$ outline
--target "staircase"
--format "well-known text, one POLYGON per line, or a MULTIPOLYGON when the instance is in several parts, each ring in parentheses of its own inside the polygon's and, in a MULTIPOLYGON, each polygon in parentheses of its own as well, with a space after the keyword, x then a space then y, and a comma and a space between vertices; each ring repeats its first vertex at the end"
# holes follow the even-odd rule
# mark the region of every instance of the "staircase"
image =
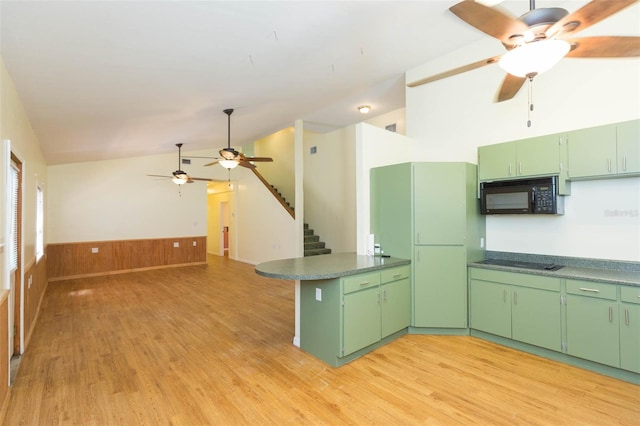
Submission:
POLYGON ((304 226, 304 257, 310 256, 326 254, 331 254, 331 249, 325 247, 325 243, 321 241, 319 235, 314 235, 314 229, 309 229, 309 225, 305 223, 304 226))

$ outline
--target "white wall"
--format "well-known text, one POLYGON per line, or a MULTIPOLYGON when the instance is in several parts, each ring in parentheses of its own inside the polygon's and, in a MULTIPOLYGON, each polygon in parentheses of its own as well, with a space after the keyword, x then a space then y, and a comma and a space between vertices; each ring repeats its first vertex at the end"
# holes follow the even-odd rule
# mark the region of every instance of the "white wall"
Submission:
POLYGON ((389 125, 394 124, 396 125, 396 130, 395 132, 401 135, 406 135, 406 108, 401 108, 399 109, 364 120, 365 123, 384 129, 389 125))
MULTIPOLYGON (((512 100, 493 104, 493 99, 505 74, 496 64, 415 88, 406 88, 407 135, 425 146, 432 161, 465 161, 477 163, 476 147, 491 144, 640 118, 640 62, 637 58, 602 60, 565 58, 555 68, 535 78, 533 88, 534 111, 532 128, 527 127, 527 93, 526 86, 512 100)), ((592 194, 606 195, 606 202, 613 207, 637 201, 637 180, 616 179, 608 181, 574 182, 572 195, 567 197, 568 207, 565 216, 550 218, 523 216, 515 218, 487 217, 487 248, 493 250, 639 261, 640 217, 616 218, 604 215, 602 200, 592 194), (590 234, 603 236, 599 242, 589 238, 590 234)), ((407 82, 501 53, 502 46, 488 36, 487 39, 407 72, 407 82)), ((635 5, 578 35, 639 35, 640 5, 635 5)))
POLYGON ((304 171, 304 204, 305 214, 304 220, 327 245, 335 253, 356 251, 356 210, 355 131, 355 126, 351 126, 323 134, 305 132, 303 147, 304 171), (316 147, 316 154, 310 154, 311 147, 316 147))
POLYGON ((282 195, 284 196, 291 206, 295 206, 294 142, 295 131, 293 127, 288 127, 264 138, 255 141, 253 145, 253 156, 260 157, 271 157, 275 161, 257 163, 259 172, 270 184, 275 186, 282 195))

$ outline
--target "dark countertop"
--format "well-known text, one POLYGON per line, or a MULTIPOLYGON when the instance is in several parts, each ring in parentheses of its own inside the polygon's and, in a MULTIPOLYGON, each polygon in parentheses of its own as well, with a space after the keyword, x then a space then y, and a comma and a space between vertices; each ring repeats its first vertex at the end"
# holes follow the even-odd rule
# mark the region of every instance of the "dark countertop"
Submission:
POLYGON ((516 266, 509 266, 498 264, 488 264, 481 261, 468 262, 468 266, 478 268, 489 269, 546 276, 590 281, 629 286, 640 286, 640 263, 632 262, 577 258, 498 252, 487 252, 487 259, 497 259, 518 262, 527 262, 552 265, 562 265, 563 267, 557 270, 537 269, 532 269, 516 266))
POLYGON ((387 258, 361 255, 354 253, 336 253, 323 255, 277 260, 258 264, 255 268, 256 273, 266 277, 293 280, 308 280, 329 279, 385 269, 397 266, 407 265, 411 263, 408 259, 395 258, 391 257, 387 258))

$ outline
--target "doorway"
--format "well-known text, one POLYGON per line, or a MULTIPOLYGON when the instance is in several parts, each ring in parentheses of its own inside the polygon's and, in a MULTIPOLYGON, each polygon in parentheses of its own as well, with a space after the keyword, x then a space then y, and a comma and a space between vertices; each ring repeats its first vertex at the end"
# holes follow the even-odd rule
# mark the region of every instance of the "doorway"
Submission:
POLYGON ((9 324, 10 358, 15 354, 20 354, 21 348, 21 329, 22 267, 22 188, 23 164, 17 156, 11 151, 8 177, 9 201, 9 210, 8 214, 9 230, 9 255, 8 264, 10 288, 9 309, 9 324))
POLYGON ((220 253, 224 256, 229 257, 229 230, 230 216, 229 201, 221 201, 219 205, 220 209, 220 222, 219 224, 221 232, 220 235, 220 253))

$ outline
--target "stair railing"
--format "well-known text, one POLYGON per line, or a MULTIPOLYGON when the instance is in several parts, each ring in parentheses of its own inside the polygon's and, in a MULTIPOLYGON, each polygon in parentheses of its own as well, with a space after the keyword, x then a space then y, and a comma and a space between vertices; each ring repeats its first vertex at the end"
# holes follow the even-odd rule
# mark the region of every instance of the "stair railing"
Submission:
POLYGON ((273 195, 291 216, 291 217, 295 219, 295 214, 294 210, 286 201, 276 190, 273 186, 269 184, 265 178, 258 172, 256 167, 251 167, 252 172, 253 172, 264 185, 273 195))

